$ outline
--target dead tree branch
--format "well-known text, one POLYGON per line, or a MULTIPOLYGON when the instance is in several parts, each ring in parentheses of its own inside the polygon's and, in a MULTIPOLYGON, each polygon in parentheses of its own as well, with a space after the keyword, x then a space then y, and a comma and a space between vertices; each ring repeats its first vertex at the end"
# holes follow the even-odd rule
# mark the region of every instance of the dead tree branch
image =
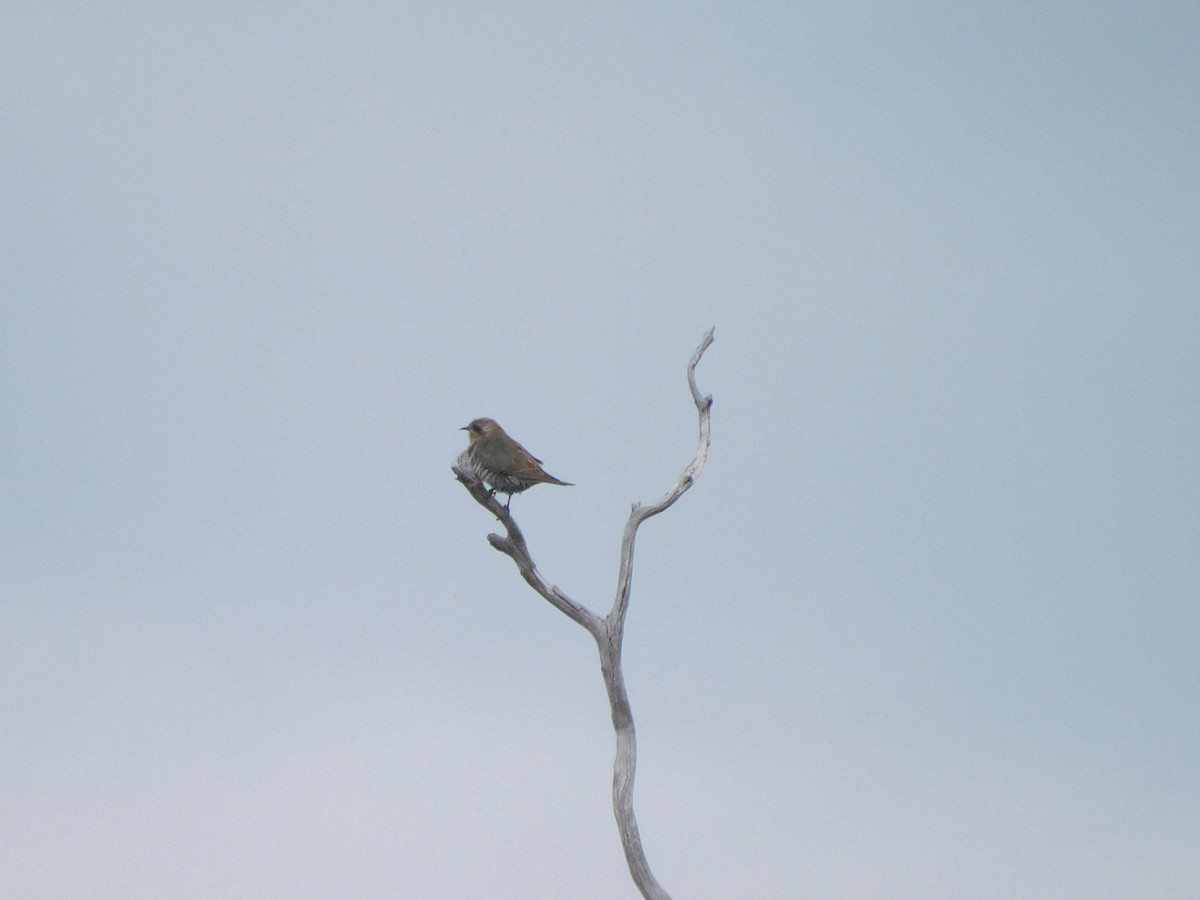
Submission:
POLYGON ((596 641, 616 738, 613 785, 613 805, 619 833, 632 878, 646 900, 671 900, 647 864, 633 808, 633 788, 636 765, 636 733, 622 669, 622 650, 625 620, 631 591, 635 538, 642 522, 668 509, 690 488, 705 464, 710 443, 711 396, 701 396, 696 384, 695 370, 702 356, 713 341, 713 329, 709 330, 690 358, 687 369, 688 384, 699 416, 699 440, 696 454, 675 484, 656 502, 646 505, 634 503, 623 534, 616 595, 611 611, 603 619, 545 580, 537 569, 523 535, 507 508, 480 481, 463 458, 451 470, 473 497, 503 524, 508 535, 488 534, 490 545, 512 558, 525 581, 553 606, 586 629, 596 641))

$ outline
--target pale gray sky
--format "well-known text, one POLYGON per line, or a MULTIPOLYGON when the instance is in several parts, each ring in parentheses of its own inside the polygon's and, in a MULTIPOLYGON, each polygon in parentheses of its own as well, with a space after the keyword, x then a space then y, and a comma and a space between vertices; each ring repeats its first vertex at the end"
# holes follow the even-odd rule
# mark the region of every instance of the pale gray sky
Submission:
POLYGON ((0 16, 0 491, 0 895, 84 899, 633 898, 609 807, 612 735, 594 651, 586 634, 535 596, 484 539, 493 524, 449 474, 471 417, 494 416, 574 488, 536 488, 513 502, 546 577, 596 610, 608 610, 627 506, 665 491, 695 449, 695 423, 683 367, 706 328, 717 328, 698 380, 715 398, 711 462, 691 494, 643 529, 626 645, 627 675, 641 740, 636 802, 650 863, 676 898, 1193 898, 1200 879, 1200 158, 1200 9, 1194 3, 808 4, 352 4, 7 4, 0 16))

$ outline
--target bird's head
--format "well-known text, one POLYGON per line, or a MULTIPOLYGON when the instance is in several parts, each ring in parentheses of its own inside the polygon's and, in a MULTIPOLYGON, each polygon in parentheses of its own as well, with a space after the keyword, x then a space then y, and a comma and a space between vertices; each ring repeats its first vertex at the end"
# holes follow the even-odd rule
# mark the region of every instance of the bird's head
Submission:
POLYGON ((477 418, 468 425, 460 429, 468 432, 469 443, 472 444, 481 439, 503 431, 500 427, 494 420, 487 418, 477 418))

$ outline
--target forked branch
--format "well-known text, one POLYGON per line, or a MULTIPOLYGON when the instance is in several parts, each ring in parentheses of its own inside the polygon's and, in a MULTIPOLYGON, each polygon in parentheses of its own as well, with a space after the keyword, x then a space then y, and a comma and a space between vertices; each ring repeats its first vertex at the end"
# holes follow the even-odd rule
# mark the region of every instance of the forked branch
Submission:
POLYGON ((699 416, 699 439, 697 452, 676 483, 656 502, 646 505, 634 503, 622 537, 617 593, 610 613, 603 619, 545 580, 536 568, 523 535, 507 508, 480 481, 463 457, 451 470, 477 501, 496 516, 504 526, 508 535, 488 534, 489 544, 512 558, 527 583, 548 602, 589 631, 596 640, 616 738, 613 786, 614 811, 625 856, 634 882, 646 900, 671 900, 667 893, 656 880, 647 863, 635 817, 632 799, 636 760, 636 733, 622 671, 622 647, 625 620, 631 591, 634 550, 637 531, 644 521, 668 509, 691 487, 706 462, 710 441, 711 396, 701 396, 696 384, 695 370, 702 356, 713 341, 713 329, 708 331, 690 358, 687 369, 688 384, 699 416))

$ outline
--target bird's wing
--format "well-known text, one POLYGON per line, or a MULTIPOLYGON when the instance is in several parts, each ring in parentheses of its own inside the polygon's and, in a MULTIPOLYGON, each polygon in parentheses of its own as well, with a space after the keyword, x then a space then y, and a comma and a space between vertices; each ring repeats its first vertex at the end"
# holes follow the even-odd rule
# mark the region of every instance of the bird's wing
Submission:
POLYGON ((545 474, 541 466, 541 461, 528 452, 524 447, 518 444, 514 456, 514 467, 519 474, 534 475, 540 475, 545 474))

